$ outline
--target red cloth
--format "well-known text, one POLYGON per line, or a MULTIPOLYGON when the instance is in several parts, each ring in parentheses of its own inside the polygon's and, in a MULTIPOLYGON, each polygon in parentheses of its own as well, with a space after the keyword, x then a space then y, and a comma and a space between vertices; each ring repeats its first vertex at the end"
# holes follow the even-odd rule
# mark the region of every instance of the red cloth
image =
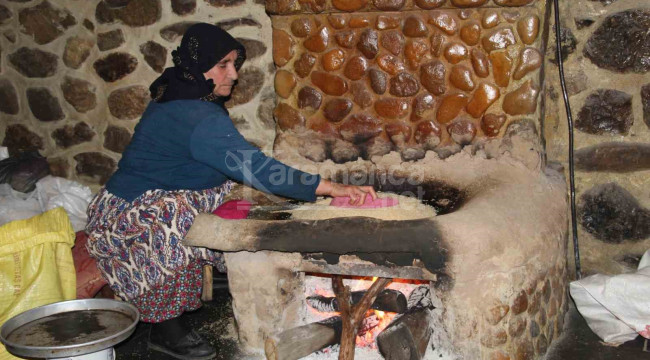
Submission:
POLYGON ((218 216, 227 219, 244 219, 247 217, 251 207, 251 203, 245 200, 230 200, 220 205, 213 213, 218 216))
POLYGON ((86 248, 88 236, 83 230, 76 233, 75 245, 72 249, 73 260, 76 272, 76 281, 77 299, 92 298, 107 283, 97 267, 95 259, 90 256, 86 248))

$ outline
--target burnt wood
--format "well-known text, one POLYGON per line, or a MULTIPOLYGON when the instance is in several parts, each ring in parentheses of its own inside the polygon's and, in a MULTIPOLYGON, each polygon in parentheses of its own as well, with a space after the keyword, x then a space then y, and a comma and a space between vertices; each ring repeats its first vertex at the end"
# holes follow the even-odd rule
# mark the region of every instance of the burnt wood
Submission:
MULTIPOLYGON (((404 313, 407 309, 407 299, 400 291, 391 289, 384 289, 377 297, 370 307, 371 309, 389 312, 400 313, 404 313)), ((317 295, 308 296, 306 300, 311 307, 319 311, 328 312, 336 312, 340 311, 337 297, 328 297, 317 295)), ((355 291, 351 293, 351 300, 352 304, 356 304, 360 302, 367 291, 355 291)))
POLYGON ((433 307, 431 304, 428 286, 422 286, 415 289, 409 299, 409 309, 403 314, 396 317, 377 337, 377 343, 378 349, 383 357, 388 360, 420 360, 424 357, 432 331, 430 324, 430 311, 433 307))

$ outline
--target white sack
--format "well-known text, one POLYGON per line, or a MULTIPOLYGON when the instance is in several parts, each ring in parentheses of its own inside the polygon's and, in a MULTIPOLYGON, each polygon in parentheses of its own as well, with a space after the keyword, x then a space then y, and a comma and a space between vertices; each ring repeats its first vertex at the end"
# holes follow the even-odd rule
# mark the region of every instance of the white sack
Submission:
POLYGON ((93 196, 90 188, 74 181, 59 177, 47 176, 36 182, 36 189, 29 193, 21 193, 12 189, 9 184, 0 184, 0 225, 17 220, 27 219, 57 207, 63 207, 69 218, 75 232, 84 230, 87 220, 86 210, 93 196))
POLYGON ((9 184, 0 184, 0 226, 12 221, 26 219, 43 213, 35 193, 33 192, 26 194, 13 190, 9 184))
POLYGON ((650 338, 650 249, 643 256, 635 273, 612 276, 599 274, 593 275, 570 283, 570 292, 576 304, 578 310, 586 320, 590 328, 605 342, 617 344, 635 339, 639 334, 646 338, 650 338))
MULTIPOLYGON (((77 182, 62 178, 47 175, 36 183, 36 189, 29 193, 23 193, 13 190, 9 184, 0 184, 0 225, 17 220, 27 219, 59 206, 64 208, 72 224, 74 231, 84 230, 87 220, 86 210, 93 196, 90 188, 77 182)), ((0 160, 7 159, 9 155, 7 147, 0 147, 0 160)))
POLYGON ((90 188, 74 181, 59 177, 47 176, 36 182, 36 192, 42 211, 47 211, 60 206, 64 208, 70 220, 75 231, 84 230, 87 220, 86 210, 93 196, 90 188))

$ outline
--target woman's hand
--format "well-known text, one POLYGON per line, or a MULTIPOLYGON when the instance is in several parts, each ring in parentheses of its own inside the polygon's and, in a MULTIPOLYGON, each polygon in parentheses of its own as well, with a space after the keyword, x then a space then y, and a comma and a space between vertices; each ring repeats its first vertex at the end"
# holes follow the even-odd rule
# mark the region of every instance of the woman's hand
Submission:
POLYGON ((327 195, 333 197, 350 197, 350 205, 360 205, 364 204, 367 196, 369 195, 373 200, 377 200, 377 195, 372 186, 362 186, 346 185, 332 182, 328 180, 322 179, 321 180, 316 190, 316 195, 327 195))

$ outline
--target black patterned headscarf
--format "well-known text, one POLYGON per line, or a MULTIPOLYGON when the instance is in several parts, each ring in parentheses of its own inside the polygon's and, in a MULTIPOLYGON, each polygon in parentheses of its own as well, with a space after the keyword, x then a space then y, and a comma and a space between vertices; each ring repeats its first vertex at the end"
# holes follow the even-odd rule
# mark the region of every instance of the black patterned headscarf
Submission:
POLYGON ((180 45, 172 54, 174 67, 166 68, 162 75, 153 82, 149 89, 153 100, 160 103, 175 100, 197 99, 214 102, 223 106, 225 99, 212 93, 215 85, 211 79, 206 79, 203 74, 209 70, 233 50, 236 50, 238 55, 234 65, 238 71, 242 65, 246 56, 243 45, 226 32, 217 26, 205 23, 198 23, 188 28, 183 37, 180 45))

